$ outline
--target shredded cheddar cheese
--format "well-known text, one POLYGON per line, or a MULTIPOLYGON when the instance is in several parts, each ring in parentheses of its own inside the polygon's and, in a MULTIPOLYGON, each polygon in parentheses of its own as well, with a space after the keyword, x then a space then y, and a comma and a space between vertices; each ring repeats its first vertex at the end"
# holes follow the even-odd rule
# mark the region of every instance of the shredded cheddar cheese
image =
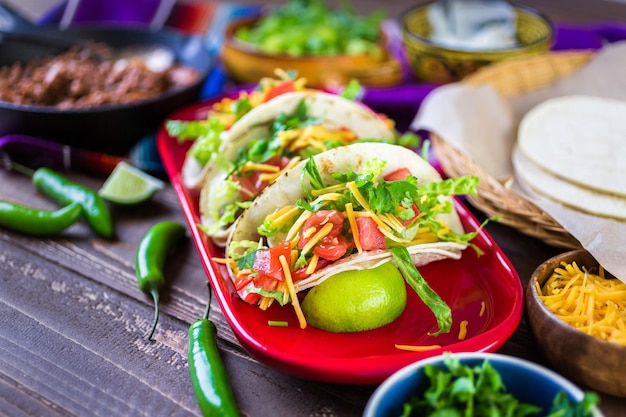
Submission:
POLYGON ((296 165, 300 161, 300 157, 293 157, 285 167, 277 171, 271 173, 261 174, 259 176, 260 181, 272 182, 281 175, 285 172, 288 171, 296 165))
POLYGON ((466 337, 467 333, 467 329, 468 321, 466 320, 462 320, 460 323, 460 325, 458 337, 459 340, 464 340, 466 337))
POLYGON ((350 226, 355 246, 357 249, 358 253, 361 253, 363 249, 362 248, 357 225, 356 221, 356 217, 354 212, 352 203, 347 203, 345 206, 346 211, 346 215, 350 226))
POLYGON ((312 195, 317 197, 317 196, 332 192, 341 191, 345 189, 345 184, 341 183, 335 185, 329 186, 325 188, 319 189, 314 189, 310 191, 312 195))
POLYGON ((481 306, 479 314, 479 317, 482 317, 484 315, 486 307, 486 305, 484 301, 481 301, 481 306))
POLYGON ((280 171, 280 169, 278 166, 267 164, 263 164, 255 163, 251 161, 247 161, 241 166, 240 171, 242 173, 252 172, 253 171, 270 172, 274 173, 280 171))
POLYGON ((437 349, 443 347, 440 345, 409 345, 395 344, 396 349, 411 351, 416 352, 420 352, 432 350, 437 349))
POLYGON ((580 331, 604 340, 626 345, 626 284, 617 279, 605 276, 604 271, 601 267, 598 274, 592 273, 585 268, 581 268, 574 262, 570 264, 562 262, 560 267, 556 268, 543 286, 536 285, 539 297, 547 308, 562 320, 580 331))
POLYGON ((399 233, 402 233, 406 228, 400 221, 397 217, 391 214, 387 213, 386 213, 379 216, 384 223, 386 224, 392 229, 399 233))
POLYGON ((346 183, 346 186, 354 196, 359 203, 366 211, 371 212, 371 210, 368 203, 361 193, 360 192, 354 181, 349 181, 351 182, 346 183))
MULTIPOLYGON (((290 241, 299 236, 299 231, 302 227, 302 226, 306 221, 309 218, 314 214, 308 211, 303 211, 299 218, 295 222, 290 229, 287 234, 285 240, 290 241)), ((291 206, 294 207, 296 206, 291 206)))
POLYGON ((305 254, 311 251, 316 244, 329 234, 333 227, 334 227, 333 223, 328 223, 324 224, 324 226, 315 233, 302 249, 301 254, 305 254))
POLYGON ((299 210, 296 206, 286 206, 281 209, 274 214, 270 226, 273 228, 277 228, 287 223, 293 217, 298 214, 299 210))
POLYGON ((285 282, 291 298, 293 306, 297 316, 301 330, 302 329, 306 328, 307 324, 306 320, 300 306, 291 275, 290 266, 285 256, 280 254, 279 261, 283 269, 284 273, 285 282))
POLYGON ((318 196, 312 203, 311 201, 311 205, 316 205, 324 201, 335 201, 339 199, 342 195, 339 193, 329 193, 318 196))
POLYGON ((305 272, 309 275, 314 273, 312 272, 315 272, 317 265, 319 261, 319 255, 315 254, 314 254, 310 260, 306 270, 305 272))

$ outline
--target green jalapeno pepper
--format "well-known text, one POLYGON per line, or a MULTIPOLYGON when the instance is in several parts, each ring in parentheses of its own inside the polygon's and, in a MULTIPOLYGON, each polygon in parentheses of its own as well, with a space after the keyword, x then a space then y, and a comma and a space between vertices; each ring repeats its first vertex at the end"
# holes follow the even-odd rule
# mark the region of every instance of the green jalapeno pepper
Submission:
POLYGON ((185 236, 186 230, 185 226, 180 223, 172 221, 166 221, 155 224, 144 236, 138 246, 136 254, 136 275, 139 289, 153 298, 155 314, 153 324, 148 339, 151 340, 156 328, 159 315, 159 292, 165 282, 165 278, 163 274, 163 269, 168 252, 185 236))
POLYGON ((227 372, 220 356, 216 341, 217 331, 213 322, 209 320, 210 297, 203 317, 192 324, 189 329, 188 367, 195 396, 200 409, 204 417, 240 417, 231 388, 227 372))
POLYGON ((22 233, 44 236, 57 234, 68 228, 76 222, 81 216, 81 207, 79 203, 73 203, 54 211, 42 210, 6 201, 0 201, 0 225, 22 233))
POLYGON ((48 168, 42 167, 33 172, 32 179, 33 183, 38 189, 58 203, 64 205, 77 202, 81 205, 83 217, 91 229, 100 236, 107 238, 112 237, 114 231, 112 219, 107 205, 104 199, 93 190, 88 187, 76 183, 71 181, 59 173, 48 168))

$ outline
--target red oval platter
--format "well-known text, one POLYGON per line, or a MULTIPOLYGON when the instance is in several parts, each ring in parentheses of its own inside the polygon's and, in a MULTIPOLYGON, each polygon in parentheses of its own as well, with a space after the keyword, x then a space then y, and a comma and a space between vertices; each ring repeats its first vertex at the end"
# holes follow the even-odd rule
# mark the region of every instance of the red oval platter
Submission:
MULTIPOLYGON (((336 383, 370 384, 379 383, 399 369, 420 359, 447 352, 494 352, 508 339, 518 326, 523 313, 523 291, 519 276, 502 251, 485 231, 481 230, 472 242, 483 252, 480 256, 471 247, 465 250, 460 260, 444 260, 420 267, 420 271, 432 287, 451 307, 453 314, 453 326, 451 332, 434 337, 427 334, 436 330, 436 323, 433 315, 412 290, 408 291, 409 296, 406 309, 396 321, 378 329, 358 333, 334 334, 308 326, 304 329, 299 328, 297 318, 291 306, 281 307, 275 304, 265 311, 245 303, 239 299, 230 280, 211 258, 223 256, 223 251, 214 245, 196 226, 200 221, 198 191, 188 189, 182 184, 180 174, 189 142, 181 143, 169 136, 163 125, 157 133, 157 146, 168 175, 177 194, 210 283, 224 314, 234 333, 243 347, 260 362, 279 371, 303 378, 336 383), (399 350, 395 345, 430 346, 439 345, 440 347, 422 351, 399 350), (288 321, 288 327, 273 327, 268 325, 268 320, 288 321), (460 329, 462 322, 466 327, 466 336, 461 338, 460 329)), ((184 108, 170 116, 170 119, 183 120, 205 119, 212 100, 184 108)), ((480 224, 460 201, 456 201, 456 207, 466 231, 477 230, 480 224)))

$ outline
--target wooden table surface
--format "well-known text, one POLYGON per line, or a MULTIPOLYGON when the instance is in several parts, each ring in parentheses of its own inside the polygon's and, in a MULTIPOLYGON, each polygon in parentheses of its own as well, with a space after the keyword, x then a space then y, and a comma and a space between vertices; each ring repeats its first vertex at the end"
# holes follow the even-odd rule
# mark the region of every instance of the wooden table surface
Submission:
MULTIPOLYGON (((161 220, 185 220, 175 193, 169 186, 145 204, 131 207, 112 207, 117 233, 114 240, 97 239, 83 224, 77 224, 60 236, 52 238, 28 237, 0 228, 0 416, 200 416, 189 379, 187 363, 187 332, 190 324, 202 315, 207 296, 205 272, 192 242, 183 244, 169 259, 166 267, 167 287, 162 291, 161 315, 153 343, 145 339, 153 316, 151 299, 136 288, 134 257, 137 244, 150 227, 161 220)), ((244 416, 286 416, 360 416, 376 385, 346 385, 308 381, 275 371, 256 361, 238 343, 214 300, 210 317, 218 328, 218 346, 231 380, 237 401, 244 416)), ((489 224, 487 229, 512 262, 525 285, 538 263, 561 251, 503 225, 489 224)), ((550 1, 531 0, 526 3, 543 9, 556 20, 564 22, 626 21, 626 4, 596 0, 550 1)), ((0 200, 11 200, 43 208, 55 208, 53 204, 36 191, 27 177, 11 172, 0 171, 0 200)), ((532 338, 524 318, 517 331, 497 352, 529 359, 548 366, 532 338)), ((607 417, 626 415, 626 400, 603 396, 601 408, 607 417)), ((97 189, 104 179, 70 171, 66 176, 97 189)), ((411 2, 393 2, 394 11, 404 9, 411 2)), ((363 1, 365 9, 376 3, 363 1)))

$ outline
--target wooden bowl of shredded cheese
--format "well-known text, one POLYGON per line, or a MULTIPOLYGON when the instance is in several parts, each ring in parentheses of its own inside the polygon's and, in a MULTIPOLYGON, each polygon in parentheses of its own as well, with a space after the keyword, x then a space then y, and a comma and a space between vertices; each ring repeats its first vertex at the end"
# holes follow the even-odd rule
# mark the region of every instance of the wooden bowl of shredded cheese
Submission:
POLYGON ((527 288, 526 303, 529 324, 537 342, 543 350, 555 370, 584 386, 611 395, 626 397, 626 379, 623 374, 626 367, 626 284, 603 269, 588 251, 580 249, 558 255, 541 264, 534 272, 527 288))

